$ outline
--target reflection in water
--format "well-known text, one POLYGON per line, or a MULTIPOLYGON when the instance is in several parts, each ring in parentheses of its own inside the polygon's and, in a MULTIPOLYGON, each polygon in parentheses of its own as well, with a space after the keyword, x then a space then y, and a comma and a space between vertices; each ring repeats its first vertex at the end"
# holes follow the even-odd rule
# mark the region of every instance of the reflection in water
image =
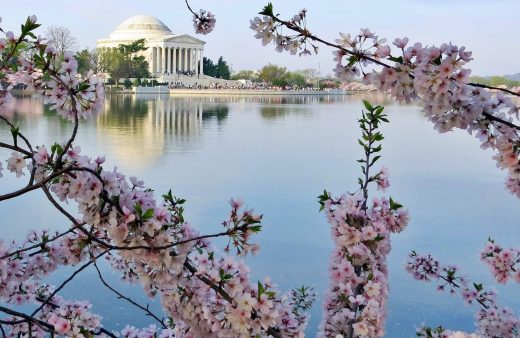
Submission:
MULTIPOLYGON (((135 166, 139 167, 155 162, 165 152, 165 148, 184 149, 191 143, 196 144, 200 138, 202 117, 204 113, 204 107, 202 102, 195 103, 184 100, 160 96, 113 95, 106 100, 105 110, 97 119, 97 131, 99 140, 107 145, 107 150, 119 161, 126 161, 130 158, 135 166)), ((209 112, 213 114, 213 108, 209 112)))
POLYGON ((40 95, 36 94, 26 94, 22 93, 14 96, 4 104, 2 106, 2 114, 7 117, 11 119, 15 118, 19 115, 23 115, 23 120, 31 117, 38 117, 42 115, 44 111, 44 107, 42 104, 42 99, 40 95))
POLYGON ((260 107, 260 112, 261 116, 265 119, 272 119, 284 117, 291 114, 305 115, 310 116, 312 115, 312 112, 307 111, 300 108, 282 105, 277 105, 273 106, 267 105, 263 105, 265 106, 260 107))
POLYGON ((205 107, 202 113, 202 120, 207 123, 211 123, 214 119, 218 125, 221 126, 228 117, 229 109, 230 108, 226 105, 216 105, 218 106, 206 107, 205 107))

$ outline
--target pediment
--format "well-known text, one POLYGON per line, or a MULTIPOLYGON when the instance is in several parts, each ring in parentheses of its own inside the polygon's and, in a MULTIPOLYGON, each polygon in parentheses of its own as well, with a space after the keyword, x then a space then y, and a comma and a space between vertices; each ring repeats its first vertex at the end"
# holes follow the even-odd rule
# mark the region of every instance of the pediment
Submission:
POLYGON ((170 42, 184 44, 193 44, 197 45, 204 44, 206 43, 203 41, 186 34, 181 34, 183 35, 178 35, 167 38, 163 41, 168 42, 170 42))

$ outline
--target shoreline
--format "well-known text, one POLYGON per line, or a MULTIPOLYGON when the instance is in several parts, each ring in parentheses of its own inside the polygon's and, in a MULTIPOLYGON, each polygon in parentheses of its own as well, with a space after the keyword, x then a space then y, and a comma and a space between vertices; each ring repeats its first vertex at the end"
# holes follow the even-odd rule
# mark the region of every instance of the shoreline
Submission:
MULTIPOLYGON (((346 91, 339 90, 327 91, 320 91, 276 90, 258 90, 236 89, 169 89, 157 90, 151 87, 149 88, 156 90, 137 91, 133 90, 129 91, 107 91, 106 94, 111 95, 148 95, 181 96, 343 96, 361 93, 369 93, 373 91, 354 91, 350 90, 346 91)), ((26 90, 17 89, 10 91, 14 94, 23 95, 31 95, 36 94, 40 91, 32 90, 26 90)))
POLYGON ((355 92, 339 90, 329 91, 317 91, 281 90, 259 90, 237 89, 167 89, 149 88, 155 90, 148 90, 142 87, 138 90, 124 91, 117 91, 116 94, 129 94, 133 95, 150 94, 176 96, 277 96, 298 96, 296 95, 305 96, 323 96, 336 95, 340 96, 347 95, 351 95, 355 92))

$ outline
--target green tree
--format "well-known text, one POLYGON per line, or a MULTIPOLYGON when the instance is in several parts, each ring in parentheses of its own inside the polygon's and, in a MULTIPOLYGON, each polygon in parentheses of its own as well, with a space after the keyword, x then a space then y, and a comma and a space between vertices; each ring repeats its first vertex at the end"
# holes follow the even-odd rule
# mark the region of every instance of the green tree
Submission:
POLYGON ((230 77, 233 80, 238 80, 242 79, 245 80, 249 80, 253 81, 258 80, 257 72, 256 72, 252 70, 240 70, 240 71, 234 74, 230 77))
POLYGON ((469 81, 482 84, 495 87, 497 86, 504 85, 508 87, 513 87, 520 86, 520 81, 511 80, 503 76, 495 76, 487 77, 472 76, 469 81))
POLYGON ((90 51, 86 48, 74 54, 74 56, 78 63, 78 72, 84 76, 89 70, 93 70, 94 72, 98 72, 98 56, 95 50, 90 51))
POLYGON ((287 70, 285 67, 281 67, 274 65, 269 64, 265 66, 260 70, 259 75, 260 79, 265 82, 277 86, 283 86, 287 85, 287 70))
POLYGON ((99 52, 99 66, 100 70, 107 73, 118 83, 120 78, 145 78, 150 76, 148 63, 143 55, 140 55, 140 52, 147 50, 144 39, 140 39, 128 44, 120 44, 116 49, 101 49, 99 52))
POLYGON ((211 59, 207 58, 208 57, 203 57, 203 70, 204 74, 209 76, 216 77, 216 67, 211 59))
POLYGON ((230 79, 230 72, 231 74, 230 68, 227 62, 220 56, 216 64, 209 58, 203 57, 203 66, 204 74, 210 76, 218 78, 226 79, 230 79))
POLYGON ((216 67, 217 73, 217 77, 224 79, 230 79, 230 69, 228 63, 224 60, 222 56, 220 56, 217 63, 216 67))
POLYGON ((287 72, 286 80, 288 84, 289 85, 295 87, 295 86, 300 87, 305 87, 306 85, 306 79, 301 73, 297 72, 289 72, 288 74, 287 72))

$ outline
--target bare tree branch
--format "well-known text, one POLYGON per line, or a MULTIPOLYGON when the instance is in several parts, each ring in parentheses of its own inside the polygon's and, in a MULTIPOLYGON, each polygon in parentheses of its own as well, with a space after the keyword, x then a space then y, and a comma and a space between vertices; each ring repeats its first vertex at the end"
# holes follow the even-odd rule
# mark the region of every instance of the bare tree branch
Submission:
POLYGON ((150 316, 156 320, 164 329, 168 328, 166 324, 164 323, 164 319, 165 318, 161 319, 156 315, 150 311, 148 305, 146 307, 139 304, 133 300, 131 298, 127 297, 115 289, 110 285, 109 285, 103 277, 101 272, 96 262, 94 262, 94 266, 98 274, 99 278, 104 285, 118 296, 118 298, 123 299, 127 301, 142 310, 145 311, 148 316, 150 316))
POLYGON ((59 285, 47 298, 48 299, 44 300, 40 306, 32 312, 31 316, 35 316, 45 305, 49 303, 56 294, 71 281, 73 280, 73 278, 90 265, 96 260, 98 259, 111 250, 106 250, 96 256, 92 257, 91 258, 88 262, 84 264, 79 268, 59 285))

